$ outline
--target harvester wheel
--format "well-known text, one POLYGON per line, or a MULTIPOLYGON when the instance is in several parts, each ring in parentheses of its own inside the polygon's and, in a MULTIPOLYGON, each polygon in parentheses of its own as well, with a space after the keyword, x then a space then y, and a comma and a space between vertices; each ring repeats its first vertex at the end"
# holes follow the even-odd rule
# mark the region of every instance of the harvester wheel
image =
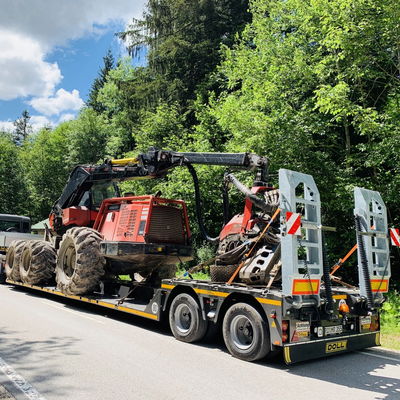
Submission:
POLYGON ((208 325, 207 321, 203 319, 201 310, 199 305, 193 297, 186 293, 181 293, 174 298, 171 304, 169 312, 169 321, 171 330, 175 338, 181 341, 192 343, 201 340, 206 334, 208 325))
POLYGON ((267 325, 260 313, 253 307, 246 303, 238 303, 231 306, 227 311, 224 317, 223 324, 223 336, 226 347, 233 356, 242 360, 249 361, 255 361, 264 358, 270 351, 270 337, 267 325))
POLYGON ((27 242, 22 240, 16 240, 12 242, 8 248, 6 258, 5 266, 5 270, 7 278, 16 281, 20 281, 19 263, 24 247, 27 242))
POLYGON ((27 242, 23 249, 19 264, 19 271, 22 282, 30 284, 38 284, 48 282, 54 275, 56 259, 56 252, 52 245, 48 242, 40 240, 39 241, 33 240, 27 242))
POLYGON ((214 282, 227 282, 236 270, 238 266, 236 265, 211 265, 210 268, 210 273, 211 281, 214 282))
POLYGON ((101 234, 94 229, 82 227, 75 227, 68 230, 63 236, 58 253, 56 271, 56 276, 57 286, 62 293, 70 295, 74 295, 87 293, 93 290, 98 284, 100 279, 104 274, 105 259, 100 252, 100 242, 103 240, 101 234))

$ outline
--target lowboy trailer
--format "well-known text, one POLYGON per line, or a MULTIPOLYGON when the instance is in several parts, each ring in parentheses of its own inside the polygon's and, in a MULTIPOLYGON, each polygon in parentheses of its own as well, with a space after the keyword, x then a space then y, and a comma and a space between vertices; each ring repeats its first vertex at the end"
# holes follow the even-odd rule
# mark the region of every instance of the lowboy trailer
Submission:
MULTIPOLYGON (((246 253, 251 262, 244 261, 244 266, 239 265, 236 272, 240 274, 240 280, 227 279, 223 282, 171 278, 154 281, 113 281, 112 288, 102 283, 89 295, 71 295, 61 291, 54 285, 35 285, 7 279, 8 283, 128 313, 158 321, 168 319, 173 334, 179 341, 194 342, 202 339, 211 324, 220 327, 228 351, 237 358, 248 361, 258 360, 281 351, 287 364, 380 345, 380 324, 379 311, 388 288, 390 273, 388 228, 385 204, 378 192, 359 188, 354 189, 355 206, 354 210, 357 240, 359 287, 342 286, 332 282, 323 244, 323 227, 321 221, 321 206, 318 189, 312 176, 288 170, 282 168, 279 173, 279 258, 272 259, 278 251, 269 252, 263 247, 250 257, 251 250, 246 253), (261 270, 270 275, 257 285, 261 270), (266 264, 275 267, 262 270, 266 264)), ((151 251, 163 251, 162 246, 151 251)))

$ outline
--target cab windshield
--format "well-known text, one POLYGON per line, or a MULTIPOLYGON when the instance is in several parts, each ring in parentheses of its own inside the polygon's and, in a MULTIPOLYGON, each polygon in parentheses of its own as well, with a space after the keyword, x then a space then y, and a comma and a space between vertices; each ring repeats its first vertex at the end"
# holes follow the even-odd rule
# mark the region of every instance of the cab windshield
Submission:
POLYGON ((118 197, 118 193, 117 186, 112 182, 108 183, 94 184, 91 189, 92 205, 92 206, 96 208, 100 207, 101 204, 104 199, 112 198, 114 197, 118 197))

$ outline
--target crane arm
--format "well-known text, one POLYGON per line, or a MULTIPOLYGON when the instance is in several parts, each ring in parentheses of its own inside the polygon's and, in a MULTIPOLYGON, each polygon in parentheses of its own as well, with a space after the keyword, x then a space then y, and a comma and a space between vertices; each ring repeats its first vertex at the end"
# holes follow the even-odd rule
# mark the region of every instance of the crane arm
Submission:
POLYGON ((202 165, 209 165, 233 167, 248 169, 257 169, 257 181, 265 181, 267 172, 268 162, 267 158, 250 153, 223 153, 195 152, 177 152, 166 150, 159 150, 151 147, 148 152, 139 154, 136 158, 130 158, 118 160, 106 160, 102 165, 80 165, 74 168, 69 177, 69 179, 61 195, 52 208, 51 214, 55 217, 62 215, 62 209, 77 205, 81 199, 83 194, 87 191, 96 183, 111 181, 122 181, 129 180, 162 178, 172 169, 179 166, 183 166, 195 164, 202 165))

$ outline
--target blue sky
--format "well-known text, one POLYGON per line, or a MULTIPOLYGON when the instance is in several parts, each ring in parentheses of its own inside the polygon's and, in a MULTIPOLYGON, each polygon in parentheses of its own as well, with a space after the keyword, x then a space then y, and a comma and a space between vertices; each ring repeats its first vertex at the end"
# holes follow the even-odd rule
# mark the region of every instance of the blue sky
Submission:
POLYGON ((35 129, 48 124, 56 125, 60 121, 73 118, 86 100, 92 83, 103 64, 103 57, 110 48, 116 59, 125 55, 123 44, 115 37, 115 32, 123 30, 128 22, 142 14, 146 0, 95 0, 70 0, 66 2, 62 0, 15 0, 2 4, 2 11, 0 15, 0 129, 13 130, 12 122, 21 115, 22 110, 28 109, 32 117, 31 122, 35 129), (26 15, 20 12, 23 6, 29 7, 31 11, 26 15))

